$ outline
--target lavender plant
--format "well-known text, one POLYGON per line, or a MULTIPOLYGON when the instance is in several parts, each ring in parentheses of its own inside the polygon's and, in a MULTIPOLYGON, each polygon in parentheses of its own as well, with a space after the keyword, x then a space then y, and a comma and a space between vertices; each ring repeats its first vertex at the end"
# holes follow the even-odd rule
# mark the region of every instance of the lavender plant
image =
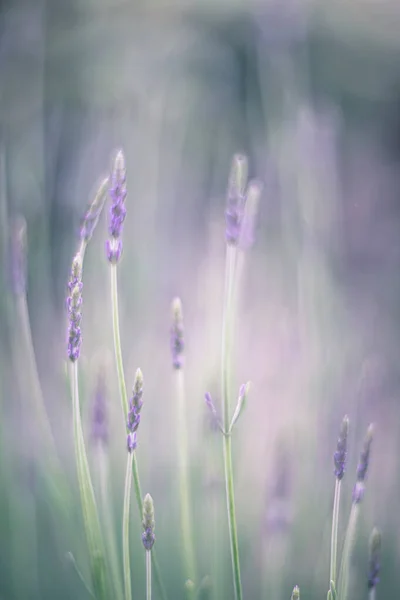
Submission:
POLYGON ((298 586, 295 586, 292 592, 291 599, 292 600, 300 600, 300 590, 298 586))
POLYGON ((128 453, 125 482, 124 504, 123 515, 123 531, 122 535, 123 543, 123 562, 125 593, 125 600, 131 600, 131 575, 129 545, 129 523, 130 503, 132 479, 132 469, 134 454, 137 444, 137 432, 140 422, 140 413, 143 403, 142 399, 143 393, 143 378, 141 370, 137 369, 134 382, 132 397, 129 404, 129 410, 127 420, 127 447, 128 453))
POLYGON ((172 305, 172 323, 170 337, 175 394, 177 401, 177 450, 179 465, 180 514, 181 541, 183 552, 183 561, 185 572, 184 576, 196 582, 196 572, 195 555, 193 543, 192 518, 190 508, 190 497, 188 451, 188 436, 187 407, 185 395, 184 366, 184 333, 182 304, 180 298, 174 298, 172 305))
MULTIPOLYGON (((111 177, 110 198, 111 196, 110 221, 109 228, 110 238, 106 244, 106 251, 111 270, 111 291, 114 347, 122 411, 125 425, 128 421, 128 414, 129 408, 125 380, 120 335, 118 301, 117 266, 122 253, 122 234, 123 224, 126 215, 125 200, 127 193, 125 159, 121 149, 115 157, 111 177)), ((136 499, 140 514, 142 514, 143 508, 141 488, 138 467, 135 450, 136 446, 136 430, 129 432, 127 441, 129 454, 127 463, 131 462, 131 468, 136 499)), ((155 579, 163 600, 167 600, 155 552, 153 552, 152 557, 155 579)), ((129 484, 126 478, 125 487, 125 493, 129 484)))
POLYGON ((369 600, 375 600, 377 583, 379 584, 381 555, 381 532, 376 528, 374 528, 371 534, 369 544, 369 554, 368 577, 367 583, 368 587, 369 600))
POLYGON ((234 585, 235 600, 242 600, 242 592, 238 540, 235 507, 231 440, 231 434, 227 435, 230 428, 230 398, 232 343, 234 324, 234 294, 237 247, 240 238, 245 200, 244 193, 247 180, 247 173, 248 167, 247 158, 241 155, 235 155, 233 162, 228 185, 226 216, 226 240, 227 244, 223 317, 221 365, 221 392, 223 411, 222 425, 224 433, 223 438, 223 449, 228 518, 234 585))
POLYGON ((349 583, 349 572, 351 559, 356 533, 359 514, 360 504, 363 498, 365 489, 365 481, 369 465, 371 445, 373 438, 373 426, 370 424, 366 434, 357 469, 357 477, 355 486, 353 491, 351 511, 345 537, 341 563, 339 585, 339 600, 347 600, 349 583))
POLYGON ((155 528, 154 511, 153 498, 147 493, 143 501, 143 518, 142 523, 143 529, 142 538, 142 542, 146 552, 146 600, 151 600, 151 585, 152 581, 151 572, 151 555, 155 540, 154 530, 155 528))
POLYGON ((88 463, 82 427, 80 411, 78 379, 78 361, 81 347, 82 291, 83 287, 82 280, 82 259, 78 253, 73 260, 70 278, 68 283, 69 295, 67 300, 68 316, 68 335, 67 352, 70 363, 70 370, 74 433, 74 439, 76 462, 84 524, 88 547, 91 571, 91 576, 94 594, 99 600, 107 598, 108 589, 103 544, 95 498, 88 463))
POLYGON ((349 420, 347 416, 345 416, 342 423, 337 444, 337 448, 334 457, 334 473, 336 478, 335 485, 332 525, 331 544, 330 580, 336 584, 337 552, 337 541, 339 517, 341 482, 343 478, 346 466, 347 452, 347 444, 349 424, 349 420))

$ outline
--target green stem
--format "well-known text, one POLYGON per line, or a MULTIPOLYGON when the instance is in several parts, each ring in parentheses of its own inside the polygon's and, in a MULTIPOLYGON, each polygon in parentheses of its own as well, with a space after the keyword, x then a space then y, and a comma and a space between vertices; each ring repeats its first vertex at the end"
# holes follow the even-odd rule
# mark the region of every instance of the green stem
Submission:
POLYGON ((123 552, 123 566, 124 578, 125 600, 131 600, 131 573, 130 564, 129 541, 129 523, 130 501, 132 481, 132 471, 133 453, 128 453, 126 473, 125 484, 123 519, 123 530, 122 534, 123 552))
MULTIPOLYGON (((111 265, 111 294, 112 302, 113 324, 114 344, 117 370, 121 400, 121 404, 124 418, 124 428, 126 424, 128 409, 128 399, 125 380, 120 339, 119 326, 118 296, 117 285, 117 265, 111 265)), ((132 466, 133 482, 140 518, 142 517, 143 505, 140 481, 136 455, 133 451, 132 466)), ((166 592, 164 588, 158 563, 156 556, 156 552, 153 548, 152 553, 152 561, 154 572, 155 580, 159 590, 162 600, 167 600, 166 592)))
POLYGON ((109 559, 111 574, 113 581, 114 592, 116 600, 120 600, 124 597, 121 579, 120 567, 118 563, 118 553, 113 524, 112 508, 110 502, 108 474, 108 461, 103 446, 99 443, 97 448, 98 452, 97 460, 100 472, 100 487, 103 519, 105 532, 107 552, 109 559))
POLYGON ((146 551, 146 600, 151 600, 151 551, 147 550, 146 551))
POLYGON ((352 504, 349 520, 344 543, 340 572, 340 584, 338 596, 339 600, 347 600, 349 581, 349 574, 351 558, 354 544, 357 525, 359 512, 359 504, 352 504))
POLYGON ((182 545, 184 556, 185 580, 190 579, 196 582, 196 577, 195 556, 193 544, 193 539, 192 524, 190 512, 190 491, 189 487, 188 454, 187 421, 184 380, 184 376, 182 368, 175 371, 177 406, 178 451, 179 471, 180 509, 181 527, 182 545))
POLYGON ((78 372, 77 361, 70 363, 70 369, 73 411, 74 437, 78 480, 80 492, 84 525, 88 546, 91 569, 93 590, 96 597, 99 600, 107 597, 105 568, 104 559, 104 554, 97 510, 85 447, 80 412, 78 382, 78 372))
POLYGON ((369 590, 368 599, 369 600, 375 600, 376 597, 375 588, 373 588, 369 590))
MULTIPOLYGON (((236 247, 228 245, 226 259, 225 289, 223 321, 222 344, 222 366, 221 393, 223 405, 223 424, 225 432, 229 429, 230 372, 231 354, 232 350, 231 345, 231 340, 233 325, 233 317, 232 310, 236 253, 236 247)), ((223 447, 225 478, 231 554, 233 571, 235 596, 236 600, 242 600, 242 596, 239 553, 235 509, 233 477, 231 442, 231 436, 223 435, 223 447)))
POLYGON ((114 345, 119 387, 120 391, 120 396, 124 420, 124 427, 125 429, 128 411, 128 399, 125 381, 122 354, 120 336, 119 319, 118 296, 117 273, 117 265, 111 264, 111 291, 112 307, 113 323, 114 345))
POLYGON ((338 532, 339 512, 340 498, 341 484, 341 480, 336 478, 335 485, 332 525, 331 544, 330 574, 330 578, 329 581, 333 581, 336 586, 337 568, 337 540, 338 532))

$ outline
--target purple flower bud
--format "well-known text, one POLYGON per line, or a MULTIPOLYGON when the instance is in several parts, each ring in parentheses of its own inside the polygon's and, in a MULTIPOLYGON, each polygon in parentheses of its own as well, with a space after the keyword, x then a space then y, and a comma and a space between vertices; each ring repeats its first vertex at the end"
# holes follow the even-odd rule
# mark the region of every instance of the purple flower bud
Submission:
POLYGON ((107 240, 106 245, 106 252, 108 260, 112 264, 117 264, 119 261, 122 254, 122 241, 112 238, 111 240, 107 240))
POLYGON ((170 335, 170 341, 172 360, 173 367, 176 369, 180 369, 183 367, 184 359, 183 353, 184 349, 184 336, 183 317, 182 304, 180 298, 176 298, 173 300, 172 307, 173 320, 170 335))
POLYGON ((136 437, 136 433, 140 423, 140 413, 143 403, 142 399, 143 393, 143 376, 141 370, 137 368, 132 396, 129 403, 129 409, 127 419, 128 440, 127 443, 128 451, 131 452, 137 447, 136 437))
POLYGON ((347 416, 345 416, 342 423, 337 444, 337 449, 334 455, 334 467, 335 465, 334 473, 337 479, 340 480, 343 478, 345 470, 347 454, 347 443, 349 424, 349 420, 347 416))
POLYGON ((129 453, 133 452, 136 449, 137 445, 137 435, 136 431, 132 433, 130 431, 127 436, 127 448, 129 453))
POLYGON ((368 577, 368 581, 367 585, 369 590, 374 589, 377 585, 379 581, 380 570, 381 548, 381 534, 378 529, 374 528, 371 535, 369 545, 369 562, 368 577))
POLYGON ((79 358, 81 342, 81 332, 80 325, 82 317, 81 311, 82 301, 82 263, 80 255, 78 253, 73 260, 70 278, 68 285, 69 293, 67 300, 67 305, 69 325, 68 344, 68 357, 73 362, 79 358))
POLYGON ((106 247, 108 260, 114 265, 118 262, 122 253, 122 243, 121 239, 123 225, 126 215, 125 201, 127 193, 126 184, 126 177, 125 158, 121 149, 116 155, 111 176, 111 182, 110 193, 111 201, 109 231, 111 238, 106 247))
POLYGON ((367 431, 362 452, 361 451, 359 462, 357 468, 357 480, 355 486, 353 490, 353 503, 357 504, 361 502, 364 496, 365 490, 365 481, 369 465, 370 453, 371 445, 373 437, 373 427, 374 426, 370 425, 367 431))
POLYGON ((147 551, 151 551, 155 541, 154 528, 155 530, 154 510, 154 506, 152 498, 150 494, 146 494, 143 503, 143 515, 142 526, 143 524, 142 542, 146 550, 147 551))

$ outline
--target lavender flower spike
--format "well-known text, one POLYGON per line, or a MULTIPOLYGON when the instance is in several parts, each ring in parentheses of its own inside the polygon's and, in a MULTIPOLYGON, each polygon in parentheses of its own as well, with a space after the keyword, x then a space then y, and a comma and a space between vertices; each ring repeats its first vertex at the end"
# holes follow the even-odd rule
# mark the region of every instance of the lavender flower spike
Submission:
POLYGON ((146 495, 143 501, 143 518, 142 523, 143 527, 142 540, 144 546, 147 551, 150 551, 152 548, 156 539, 154 533, 155 526, 154 513, 154 507, 153 500, 150 494, 146 494, 146 495))
POLYGON ((373 425, 371 424, 368 428, 364 443, 363 449, 361 453, 357 469, 357 480, 353 492, 353 503, 356 504, 360 503, 362 501, 365 491, 365 481, 368 469, 369 464, 370 454, 371 445, 373 437, 373 425))
POLYGON ((336 477, 339 481, 343 478, 345 470, 347 454, 347 443, 349 424, 349 420, 347 416, 345 416, 342 423, 337 444, 337 449, 334 455, 334 467, 335 465, 334 473, 336 477))
POLYGON ((109 184, 109 178, 105 177, 102 181, 95 195, 93 200, 87 209, 81 225, 80 235, 81 241, 87 244, 92 237, 102 212, 105 203, 107 188, 109 184))
POLYGON ((142 397, 143 395, 143 376, 141 370, 137 369, 134 383, 132 396, 129 403, 129 410, 127 420, 127 431, 128 429, 127 448, 130 453, 134 451, 137 445, 137 433, 136 433, 140 423, 140 413, 143 403, 142 397))
POLYGON ((127 194, 126 183, 126 176, 125 159, 122 149, 116 155, 111 176, 111 186, 109 191, 111 199, 109 233, 111 237, 106 244, 107 257, 111 264, 116 264, 119 260, 122 253, 122 240, 120 239, 122 235, 123 224, 126 215, 125 200, 127 194))
POLYGON ((25 220, 21 215, 15 219, 12 227, 11 236, 10 259, 10 274, 11 286, 13 293, 17 296, 24 294, 26 292, 27 272, 27 229, 25 220))
POLYGON ((226 219, 226 240, 228 245, 237 245, 239 240, 241 229, 245 200, 245 189, 247 181, 248 165, 247 156, 236 154, 233 159, 229 180, 227 196, 226 219))
POLYGON ((68 285, 69 291, 69 295, 67 299, 67 305, 69 324, 68 347, 68 356, 71 361, 74 362, 79 358, 81 342, 81 331, 80 327, 82 315, 81 313, 82 299, 82 261, 80 256, 78 253, 73 260, 70 278, 68 285))
POLYGON ((172 362, 174 369, 180 369, 183 367, 184 359, 183 350, 184 352, 184 338, 183 315, 182 304, 180 298, 175 298, 172 303, 172 325, 170 335, 170 344, 171 348, 172 362))
POLYGON ((368 589, 373 590, 377 585, 379 581, 380 569, 381 547, 381 535, 380 531, 376 528, 374 528, 371 534, 369 546, 369 559, 368 582, 368 589))

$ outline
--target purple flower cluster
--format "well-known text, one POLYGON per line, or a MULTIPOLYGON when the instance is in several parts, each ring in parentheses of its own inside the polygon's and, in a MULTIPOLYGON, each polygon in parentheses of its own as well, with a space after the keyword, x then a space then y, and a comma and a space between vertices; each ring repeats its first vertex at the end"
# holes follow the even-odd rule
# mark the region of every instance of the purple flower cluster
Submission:
POLYGON ((343 478, 345 470, 347 454, 347 443, 349 424, 349 420, 347 416, 345 416, 342 423, 337 444, 337 449, 334 455, 334 467, 335 465, 334 473, 337 479, 340 480, 343 478))
POLYGON ((370 543, 369 570, 368 571, 368 589, 370 590, 375 588, 379 582, 380 570, 381 539, 381 535, 379 531, 375 527, 371 534, 370 543))
POLYGON ((175 298, 172 304, 173 321, 170 333, 170 341, 172 360, 173 367, 176 369, 180 369, 183 367, 184 359, 183 353, 184 349, 184 336, 183 317, 182 304, 179 298, 175 298))
POLYGON ((81 342, 81 330, 80 326, 82 317, 81 309, 82 305, 82 263, 80 255, 78 253, 73 260, 70 278, 68 283, 69 295, 67 299, 67 305, 69 325, 68 344, 68 356, 71 361, 74 362, 79 358, 81 342))
POLYGON ((121 238, 123 225, 126 215, 125 199, 127 194, 126 183, 126 177, 125 158, 121 149, 117 154, 115 159, 111 177, 110 197, 112 202, 110 210, 110 216, 109 233, 111 237, 106 244, 106 250, 108 259, 112 264, 116 264, 120 259, 122 252, 122 242, 121 238))
POLYGON ((127 428, 128 432, 127 441, 127 446, 128 452, 133 452, 137 446, 137 432, 140 422, 140 413, 143 403, 142 397, 143 395, 143 377, 140 369, 138 369, 136 373, 132 396, 130 400, 127 421, 127 428))
POLYGON ((357 480, 355 486, 353 490, 353 503, 357 504, 361 502, 364 496, 365 490, 365 481, 369 465, 370 453, 371 445, 373 437, 373 427, 374 426, 370 425, 367 431, 362 452, 361 451, 359 462, 357 468, 357 480))
POLYGON ((147 551, 151 551, 155 541, 155 536, 154 531, 155 527, 154 514, 154 507, 152 498, 150 494, 146 494, 143 503, 143 515, 142 526, 143 524, 142 542, 146 550, 147 551))

